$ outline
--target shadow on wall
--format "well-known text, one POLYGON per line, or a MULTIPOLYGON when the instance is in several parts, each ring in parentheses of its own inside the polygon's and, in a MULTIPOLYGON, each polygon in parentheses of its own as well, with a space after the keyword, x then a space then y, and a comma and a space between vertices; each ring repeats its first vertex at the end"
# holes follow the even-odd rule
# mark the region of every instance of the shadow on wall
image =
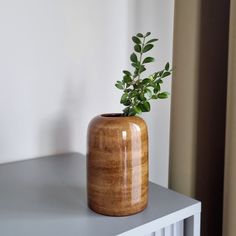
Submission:
POLYGON ((40 131, 40 142, 39 147, 41 152, 48 154, 54 154, 59 153, 68 152, 71 150, 72 146, 72 139, 71 135, 72 135, 71 131, 69 118, 66 112, 61 112, 61 113, 57 115, 57 117, 50 119, 46 120, 42 125, 40 131))
POLYGON ((69 77, 65 86, 64 94, 64 98, 59 105, 59 112, 48 117, 44 119, 40 128, 39 151, 43 155, 49 155, 69 152, 74 151, 75 147, 74 143, 81 142, 82 139, 86 139, 86 137, 81 137, 77 129, 83 119, 82 115, 85 108, 82 103, 83 99, 82 99, 85 93, 84 84, 83 80, 78 79, 79 75, 74 75, 76 76, 69 77))

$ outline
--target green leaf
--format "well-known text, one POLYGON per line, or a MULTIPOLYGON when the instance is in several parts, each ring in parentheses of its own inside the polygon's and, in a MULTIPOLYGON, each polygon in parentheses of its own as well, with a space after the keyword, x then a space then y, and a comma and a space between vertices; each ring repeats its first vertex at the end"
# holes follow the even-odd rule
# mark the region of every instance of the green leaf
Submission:
POLYGON ((171 75, 171 72, 167 72, 169 71, 165 72, 164 72, 161 77, 163 78, 168 76, 171 75))
POLYGON ((137 44, 141 44, 141 41, 138 37, 134 36, 132 38, 133 42, 137 44))
POLYGON ((132 78, 130 76, 126 75, 123 77, 123 81, 126 83, 128 83, 132 82, 132 78))
POLYGON ((132 75, 129 71, 125 70, 123 70, 123 73, 128 76, 131 76, 132 75))
POLYGON ((167 92, 161 92, 163 93, 159 93, 157 96, 159 97, 157 98, 164 99, 168 98, 169 93, 167 92))
POLYGON ((133 108, 137 115, 138 114, 142 113, 142 112, 141 108, 137 105, 138 106, 134 106, 134 108, 133 108))
POLYGON ((150 103, 148 102, 144 102, 143 105, 145 107, 146 111, 150 111, 151 107, 150 109, 150 103))
POLYGON ((125 107, 127 108, 123 109, 123 113, 126 115, 130 114, 129 113, 130 108, 129 107, 125 107))
POLYGON ((165 68, 166 71, 168 71, 170 66, 169 63, 170 62, 166 63, 165 68))
POLYGON ((130 57, 130 60, 135 63, 138 61, 137 55, 134 53, 132 53, 130 57))
POLYGON ((152 81, 150 81, 150 83, 146 86, 149 87, 153 87, 153 89, 156 85, 156 83, 152 81))
POLYGON ((148 57, 143 60, 143 64, 147 63, 154 62, 155 59, 151 57, 148 57))
POLYGON ((134 50, 139 53, 141 52, 141 46, 137 44, 134 46, 134 50))
POLYGON ((143 34, 139 33, 135 36, 140 37, 142 38, 143 36, 144 38, 143 34))
POLYGON ((154 76, 152 75, 151 74, 148 78, 151 80, 154 80, 154 76))
POLYGON ((124 93, 121 98, 120 103, 124 104, 125 103, 128 101, 128 93, 124 93))
POLYGON ((158 41, 158 39, 152 39, 148 41, 147 40, 147 44, 152 43, 158 41))
POLYGON ((141 73, 145 71, 146 70, 145 66, 141 65, 140 68, 139 73, 141 73))
POLYGON ((134 97, 138 96, 138 92, 139 91, 135 90, 131 92, 130 91, 130 96, 131 98, 134 97))
POLYGON ((123 83, 121 81, 117 81, 117 83, 115 85, 117 88, 123 90, 124 88, 123 83))
POLYGON ((148 101, 152 96, 152 91, 150 89, 146 89, 145 92, 145 97, 148 101))
POLYGON ((122 103, 124 104, 122 105, 129 106, 133 103, 129 100, 127 100, 122 103))
POLYGON ((138 90, 142 88, 142 84, 140 82, 139 84, 137 80, 136 83, 133 84, 133 87, 137 93, 140 91, 138 90))
POLYGON ((157 83, 154 88, 153 92, 156 93, 158 93, 161 89, 159 83, 157 83))
POLYGON ((152 81, 150 80, 152 79, 146 78, 142 80, 142 84, 145 85, 146 85, 152 81))
POLYGON ((162 79, 158 79, 156 82, 160 84, 164 83, 163 82, 162 79))
POLYGON ((150 103, 146 101, 147 102, 144 102, 140 104, 139 105, 143 113, 144 112, 149 112, 150 110, 150 103))
POLYGON ((159 98, 158 97, 157 95, 154 95, 150 98, 155 99, 159 98))
POLYGON ((117 84, 114 85, 119 89, 123 90, 123 85, 117 84))
POLYGON ((147 32, 145 36, 146 37, 152 34, 150 33, 152 32, 147 32))
POLYGON ((164 72, 164 70, 158 72, 158 76, 160 76, 161 77, 164 72))
POLYGON ((129 114, 127 115, 132 116, 133 116, 137 114, 137 113, 134 108, 130 108, 129 110, 129 114))
POLYGON ((152 44, 148 44, 143 48, 142 52, 144 53, 152 49, 154 45, 152 44))
POLYGON ((144 93, 142 93, 138 95, 139 100, 144 101, 146 101, 146 97, 145 99, 144 93))
POLYGON ((137 63, 131 63, 132 66, 137 69, 138 67, 137 63))

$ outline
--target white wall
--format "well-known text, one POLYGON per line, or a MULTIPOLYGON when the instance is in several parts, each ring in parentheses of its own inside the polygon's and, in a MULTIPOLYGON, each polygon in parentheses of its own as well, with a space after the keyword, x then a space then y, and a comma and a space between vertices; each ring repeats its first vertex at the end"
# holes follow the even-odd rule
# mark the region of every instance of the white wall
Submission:
MULTIPOLYGON (((111 112, 120 112, 122 107, 119 103, 120 93, 114 86, 115 81, 121 78, 121 71, 128 66, 128 57, 131 51, 130 36, 138 31, 151 31, 161 39, 156 50, 160 66, 172 58, 173 1, 149 0, 141 1, 129 0, 103 0, 99 1, 93 0, 10 0, 6 1, 2 0, 0 4, 0 126, 0 163, 71 151, 86 152, 86 134, 87 126, 92 117, 100 113, 111 112)), ((154 104, 152 113, 145 115, 150 131, 150 157, 151 179, 164 185, 167 184, 168 168, 169 128, 170 100, 154 104)), ((167 86, 170 92, 170 82, 167 86)))

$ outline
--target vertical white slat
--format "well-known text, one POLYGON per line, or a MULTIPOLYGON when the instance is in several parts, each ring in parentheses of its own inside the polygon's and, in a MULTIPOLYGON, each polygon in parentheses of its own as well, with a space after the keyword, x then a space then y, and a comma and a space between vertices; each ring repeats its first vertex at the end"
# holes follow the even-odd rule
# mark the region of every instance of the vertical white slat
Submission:
POLYGON ((168 225, 170 226, 165 227, 164 233, 165 231, 164 236, 172 236, 173 234, 172 235, 173 230, 172 229, 172 225, 168 225))
POLYGON ((180 222, 176 222, 176 223, 172 225, 172 232, 171 236, 183 236, 183 232, 184 234, 183 229, 183 221, 178 221, 180 222))
POLYGON ((200 213, 198 213, 184 220, 184 233, 188 236, 200 236, 200 213))
POLYGON ((178 234, 177 227, 178 221, 176 224, 175 222, 172 226, 172 235, 170 236, 180 236, 178 234))
POLYGON ((145 236, 156 236, 155 232, 151 232, 153 233, 145 234, 145 236))
POLYGON ((176 235, 173 236, 184 236, 184 225, 183 220, 176 223, 176 235))
POLYGON ((155 232, 155 236, 165 236, 165 234, 163 233, 165 233, 164 230, 165 229, 159 229, 159 230, 155 232))
MULTIPOLYGON (((184 220, 180 221, 179 221, 175 223, 165 227, 165 228, 160 229, 155 232, 149 233, 150 234, 145 234, 145 236, 184 236, 184 220)), ((188 234, 186 235, 188 236, 188 234)))
POLYGON ((146 234, 143 236, 152 236, 152 233, 148 233, 150 234, 146 234))

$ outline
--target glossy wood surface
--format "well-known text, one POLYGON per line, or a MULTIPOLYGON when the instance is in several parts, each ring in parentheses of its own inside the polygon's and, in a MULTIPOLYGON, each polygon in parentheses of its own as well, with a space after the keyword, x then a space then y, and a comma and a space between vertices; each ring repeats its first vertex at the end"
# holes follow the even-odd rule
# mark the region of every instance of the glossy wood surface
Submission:
POLYGON ((87 166, 87 184, 88 204, 90 208, 96 212, 106 215, 117 216, 131 215, 141 211, 147 206, 148 192, 148 140, 147 127, 143 119, 135 116, 129 117, 123 117, 116 114, 101 115, 94 118, 90 123, 88 129, 87 166))

